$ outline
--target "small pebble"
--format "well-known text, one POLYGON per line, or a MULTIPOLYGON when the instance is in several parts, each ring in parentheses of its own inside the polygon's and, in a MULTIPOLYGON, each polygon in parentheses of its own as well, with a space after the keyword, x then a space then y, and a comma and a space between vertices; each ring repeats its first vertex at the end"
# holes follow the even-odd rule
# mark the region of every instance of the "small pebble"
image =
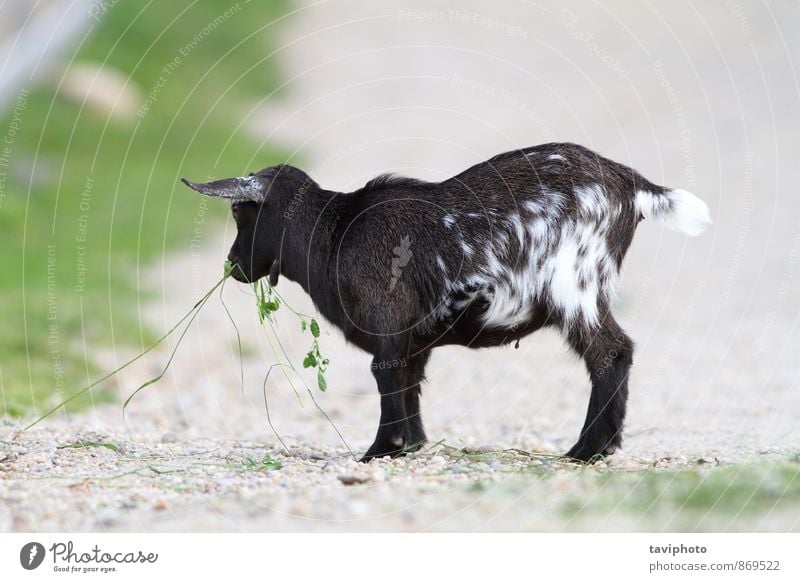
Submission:
POLYGON ((371 481, 370 477, 365 475, 349 474, 337 475, 338 480, 343 484, 347 486, 361 484, 371 481))
POLYGON ((169 444, 178 442, 178 438, 176 434, 172 432, 167 432, 163 434, 161 438, 161 442, 165 444, 169 444))
POLYGON ((719 462, 717 458, 700 457, 696 462, 698 465, 715 464, 719 464, 719 462))
POLYGON ((12 451, 7 454, 2 458, 0 458, 0 464, 8 463, 12 463, 18 459, 19 455, 17 452, 12 451))

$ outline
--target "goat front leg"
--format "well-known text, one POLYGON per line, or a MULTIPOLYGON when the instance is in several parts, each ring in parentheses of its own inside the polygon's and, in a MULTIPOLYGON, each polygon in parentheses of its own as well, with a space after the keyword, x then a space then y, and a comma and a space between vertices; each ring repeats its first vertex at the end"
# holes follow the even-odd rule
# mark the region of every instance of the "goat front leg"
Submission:
POLYGON ((380 399, 381 410, 380 421, 375 440, 360 462, 367 462, 375 458, 386 456, 394 457, 406 452, 406 447, 411 441, 410 429, 406 412, 405 401, 406 387, 403 383, 403 376, 402 369, 398 365, 399 359, 386 359, 376 356, 372 363, 372 371, 377 383, 380 399))
POLYGON ((410 439, 406 447, 407 452, 413 452, 419 450, 427 440, 422 421, 420 406, 421 384, 424 380, 425 367, 430 357, 431 351, 426 350, 409 357, 406 362, 405 377, 406 388, 405 393, 405 406, 410 434, 410 439))

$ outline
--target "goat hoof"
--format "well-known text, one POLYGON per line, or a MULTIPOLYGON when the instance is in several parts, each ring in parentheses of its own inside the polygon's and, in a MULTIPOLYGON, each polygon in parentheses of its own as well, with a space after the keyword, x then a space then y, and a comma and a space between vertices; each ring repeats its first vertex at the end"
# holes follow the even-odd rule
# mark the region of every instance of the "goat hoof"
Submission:
POLYGON ((592 464, 613 454, 618 449, 618 445, 612 444, 604 448, 585 444, 578 441, 564 456, 567 460, 588 464, 592 464))
POLYGON ((391 438, 388 442, 374 443, 360 460, 360 462, 368 462, 375 458, 388 457, 396 457, 404 455, 411 451, 412 447, 405 444, 409 440, 399 435, 391 438))
POLYGON ((375 452, 367 451, 363 457, 358 461, 364 463, 368 463, 374 459, 386 457, 396 457, 404 453, 400 452, 375 452))
POLYGON ((405 447, 405 453, 411 453, 419 451, 424 445, 427 441, 427 439, 424 439, 415 441, 405 447))

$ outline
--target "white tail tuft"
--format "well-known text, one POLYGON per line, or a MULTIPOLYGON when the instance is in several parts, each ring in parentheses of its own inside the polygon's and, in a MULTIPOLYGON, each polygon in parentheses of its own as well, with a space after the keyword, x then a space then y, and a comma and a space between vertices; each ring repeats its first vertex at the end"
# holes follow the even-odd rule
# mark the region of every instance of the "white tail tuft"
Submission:
POLYGON ((661 194, 656 194, 642 190, 637 191, 635 202, 637 210, 647 219, 651 219, 672 229, 690 236, 696 236, 700 234, 712 223, 707 205, 700 199, 688 191, 680 189, 675 189, 661 194))

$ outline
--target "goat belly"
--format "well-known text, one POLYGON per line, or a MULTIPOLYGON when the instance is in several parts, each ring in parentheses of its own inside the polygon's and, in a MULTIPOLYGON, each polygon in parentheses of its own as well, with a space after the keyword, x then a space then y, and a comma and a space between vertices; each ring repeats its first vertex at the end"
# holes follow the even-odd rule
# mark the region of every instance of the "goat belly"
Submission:
POLYGON ((515 341, 539 329, 548 324, 548 311, 535 303, 525 307, 526 318, 517 323, 507 326, 491 326, 486 324, 486 314, 490 309, 494 296, 491 288, 481 289, 470 295, 460 292, 451 295, 445 303, 450 307, 443 309, 439 307, 439 317, 434 319, 435 323, 428 332, 428 341, 435 345, 461 345, 471 347, 490 347, 504 345, 515 341))
POLYGON ((478 319, 461 319, 450 325, 440 325, 433 329, 429 336, 425 338, 425 343, 432 346, 457 345, 475 348, 493 347, 505 345, 515 342, 546 325, 546 317, 536 316, 519 326, 512 328, 489 328, 478 319))

